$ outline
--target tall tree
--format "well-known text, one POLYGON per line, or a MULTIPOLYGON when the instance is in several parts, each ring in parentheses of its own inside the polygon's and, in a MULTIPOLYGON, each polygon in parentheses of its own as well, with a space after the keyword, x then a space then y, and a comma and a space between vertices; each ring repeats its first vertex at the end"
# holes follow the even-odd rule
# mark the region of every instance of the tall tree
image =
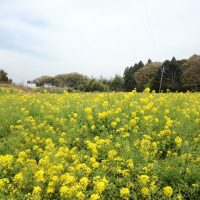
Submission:
POLYGON ((0 69, 0 83, 11 83, 12 81, 12 80, 8 78, 7 74, 4 70, 0 69))
POLYGON ((182 76, 183 87, 186 92, 186 90, 195 91, 200 91, 200 56, 198 55, 194 55, 188 59, 187 62, 185 62, 182 68, 183 71, 182 76))
POLYGON ((152 62, 153 61, 149 58, 148 60, 148 64, 151 64, 152 62))
POLYGON ((135 72, 144 66, 144 65, 141 60, 138 64, 136 62, 134 66, 129 67, 125 68, 124 75, 123 74, 124 83, 124 87, 126 91, 132 91, 135 87, 136 89, 136 82, 134 76, 135 72))

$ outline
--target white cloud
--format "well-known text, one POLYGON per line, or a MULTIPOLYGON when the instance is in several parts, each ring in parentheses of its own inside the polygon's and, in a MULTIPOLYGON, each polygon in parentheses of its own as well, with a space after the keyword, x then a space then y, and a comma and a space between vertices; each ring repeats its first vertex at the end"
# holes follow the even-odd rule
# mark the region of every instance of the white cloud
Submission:
POLYGON ((2 0, 0 3, 0 67, 4 68, 16 80, 22 80, 32 79, 38 76, 46 74, 57 74, 77 71, 84 74, 97 76, 102 75, 107 77, 114 76, 115 73, 123 73, 124 68, 141 60, 145 61, 150 57, 154 60, 160 60, 169 59, 173 56, 180 58, 187 57, 200 50, 200 41, 199 37, 200 31, 199 25, 200 12, 199 14, 200 5, 199 1, 191 0, 171 0, 167 1, 151 0, 103 0, 99 1, 95 0, 29 0, 2 0))

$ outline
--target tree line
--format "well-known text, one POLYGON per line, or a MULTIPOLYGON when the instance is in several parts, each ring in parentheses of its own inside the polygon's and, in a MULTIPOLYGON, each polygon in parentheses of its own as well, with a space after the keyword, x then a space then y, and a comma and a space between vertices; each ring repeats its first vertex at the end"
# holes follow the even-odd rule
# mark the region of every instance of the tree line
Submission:
MULTIPOLYGON (((50 83, 57 87, 64 87, 70 90, 74 90, 90 92, 99 91, 131 91, 135 89, 140 92, 144 90, 147 87, 158 92, 162 90, 164 92, 168 91, 168 90, 173 92, 177 91, 181 92, 192 91, 200 91, 200 55, 193 55, 188 59, 184 59, 178 60, 174 57, 170 60, 166 60, 163 62, 153 62, 150 58, 146 64, 141 61, 129 67, 126 67, 124 71, 123 76, 115 75, 114 78, 107 79, 102 77, 97 79, 98 78, 91 78, 87 76, 77 73, 60 74, 53 77, 49 76, 42 76, 33 80, 38 86, 42 86, 46 83, 50 83)), ((0 72, 0 83, 4 79, 9 82, 11 80, 2 75, 3 69, 0 72)))

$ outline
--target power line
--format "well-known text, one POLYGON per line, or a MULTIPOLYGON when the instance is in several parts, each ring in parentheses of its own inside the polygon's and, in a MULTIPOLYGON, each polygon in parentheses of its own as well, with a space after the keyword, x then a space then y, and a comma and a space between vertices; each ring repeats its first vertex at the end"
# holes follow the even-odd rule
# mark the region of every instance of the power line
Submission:
POLYGON ((148 10, 146 3, 146 2, 147 1, 143 0, 142 1, 144 12, 145 26, 148 33, 151 38, 152 44, 154 47, 154 53, 157 58, 158 58, 158 51, 156 39, 155 39, 151 25, 149 20, 150 18, 148 10))

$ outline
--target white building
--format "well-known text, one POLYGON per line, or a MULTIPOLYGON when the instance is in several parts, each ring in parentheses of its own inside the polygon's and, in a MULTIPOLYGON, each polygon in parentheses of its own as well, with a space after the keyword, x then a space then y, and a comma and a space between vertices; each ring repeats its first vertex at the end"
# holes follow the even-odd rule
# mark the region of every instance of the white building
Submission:
POLYGON ((37 86, 35 82, 33 81, 27 81, 27 87, 32 88, 36 88, 37 86))

